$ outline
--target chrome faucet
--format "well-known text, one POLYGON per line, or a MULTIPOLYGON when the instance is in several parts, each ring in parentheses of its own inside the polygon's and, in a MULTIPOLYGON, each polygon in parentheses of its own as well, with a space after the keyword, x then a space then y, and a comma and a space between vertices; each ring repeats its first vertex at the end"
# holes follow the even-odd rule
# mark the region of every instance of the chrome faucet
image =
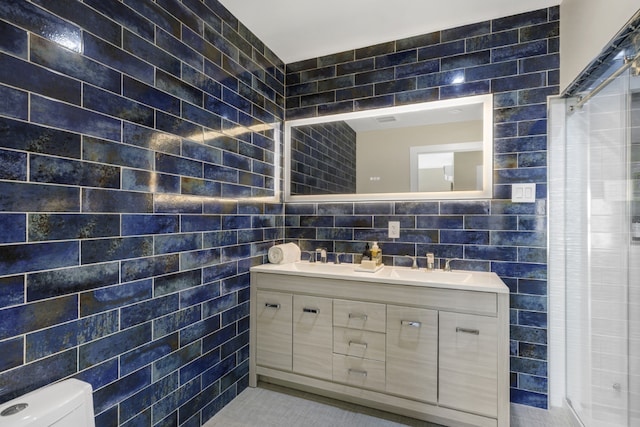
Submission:
POLYGON ((435 267, 435 261, 434 254, 432 253, 428 253, 426 254, 427 262, 427 271, 433 271, 435 267))
POLYGON ((309 263, 315 263, 316 261, 316 256, 315 251, 304 251, 307 252, 309 255, 309 263))
POLYGON ((417 257, 409 255, 403 255, 406 257, 410 257, 408 258, 412 259, 412 264, 411 269, 418 269, 417 261, 417 257))
POLYGON ((321 263, 327 263, 327 255, 326 248, 318 248, 315 250, 316 262, 318 254, 320 254, 320 257, 321 263))
POLYGON ((450 263, 453 261, 460 260, 457 258, 451 258, 445 260, 445 265, 443 270, 449 272, 447 271, 451 271, 451 268, 450 263))
POLYGON ((342 255, 345 253, 340 252, 336 253, 335 258, 335 259, 334 263, 337 264, 341 264, 340 257, 340 255, 342 255))

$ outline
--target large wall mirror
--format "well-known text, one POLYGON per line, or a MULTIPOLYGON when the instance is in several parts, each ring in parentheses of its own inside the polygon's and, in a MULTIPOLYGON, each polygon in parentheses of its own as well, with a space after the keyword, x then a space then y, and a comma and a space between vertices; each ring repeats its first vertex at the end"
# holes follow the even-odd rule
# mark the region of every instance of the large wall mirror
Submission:
POLYGON ((285 201, 340 201, 448 199, 492 198, 493 115, 493 95, 477 96, 289 121, 285 122, 285 201))

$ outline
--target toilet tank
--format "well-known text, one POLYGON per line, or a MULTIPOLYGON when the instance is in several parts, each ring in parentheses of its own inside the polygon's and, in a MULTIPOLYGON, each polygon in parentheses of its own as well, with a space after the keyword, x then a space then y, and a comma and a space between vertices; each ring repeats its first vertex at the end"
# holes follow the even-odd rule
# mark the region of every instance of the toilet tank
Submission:
POLYGON ((41 388, 0 405, 0 427, 95 427, 92 394, 92 388, 90 384, 76 379, 69 379, 64 381, 41 388))

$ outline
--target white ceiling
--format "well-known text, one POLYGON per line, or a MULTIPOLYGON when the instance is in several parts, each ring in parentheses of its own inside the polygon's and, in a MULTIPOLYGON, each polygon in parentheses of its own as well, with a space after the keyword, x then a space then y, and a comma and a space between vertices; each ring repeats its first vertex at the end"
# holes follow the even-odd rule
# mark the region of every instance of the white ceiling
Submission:
POLYGON ((302 60, 441 30, 558 5, 562 0, 219 0, 228 9, 286 63, 302 60))

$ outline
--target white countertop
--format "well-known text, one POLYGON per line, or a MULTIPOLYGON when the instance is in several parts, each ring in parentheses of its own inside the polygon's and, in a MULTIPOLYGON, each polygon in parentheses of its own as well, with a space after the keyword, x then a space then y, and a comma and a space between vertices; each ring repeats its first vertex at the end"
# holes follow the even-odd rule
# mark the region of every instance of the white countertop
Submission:
POLYGON ((252 272, 270 273, 312 277, 331 278, 341 280, 356 280, 362 282, 367 282, 429 287, 499 293, 509 293, 509 289, 499 277, 494 272, 482 272, 459 270, 454 270, 450 272, 445 272, 441 270, 428 271, 424 269, 413 269, 406 267, 390 267, 386 266, 376 272, 366 272, 356 271, 358 264, 309 263, 307 260, 293 263, 281 264, 265 264, 251 268, 252 272))

